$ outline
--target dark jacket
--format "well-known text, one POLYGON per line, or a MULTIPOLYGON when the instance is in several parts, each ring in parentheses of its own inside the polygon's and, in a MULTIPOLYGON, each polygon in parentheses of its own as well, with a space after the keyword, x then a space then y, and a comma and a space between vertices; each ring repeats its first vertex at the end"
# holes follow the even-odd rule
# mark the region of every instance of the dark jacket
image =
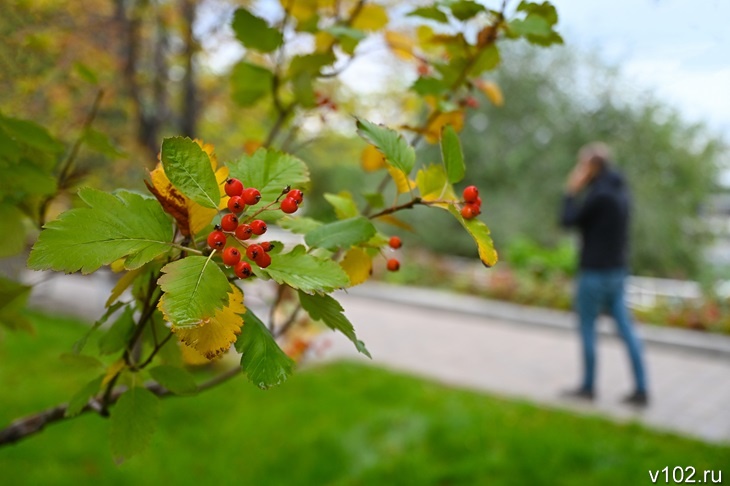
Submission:
POLYGON ((606 168, 594 178, 582 195, 576 197, 568 195, 564 197, 561 219, 561 224, 565 227, 577 227, 581 235, 580 269, 593 270, 602 270, 626 268, 628 263, 628 239, 630 212, 630 194, 626 183, 622 175, 613 169, 606 168))

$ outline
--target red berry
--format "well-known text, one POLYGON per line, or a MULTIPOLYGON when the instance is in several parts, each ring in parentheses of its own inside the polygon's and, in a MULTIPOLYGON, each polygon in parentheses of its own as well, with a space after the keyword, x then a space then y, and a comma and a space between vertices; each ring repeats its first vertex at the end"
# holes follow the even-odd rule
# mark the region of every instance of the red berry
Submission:
POLYGON ((225 247, 227 238, 223 232, 218 230, 213 230, 209 235, 207 239, 207 243, 210 248, 215 249, 221 249, 225 247))
POLYGON ((400 238, 397 236, 392 236, 389 240, 389 246, 394 249, 398 249, 402 246, 402 242, 400 238))
POLYGON ((258 235, 263 235, 267 230, 267 226, 265 222, 261 220, 255 220, 250 223, 250 224, 253 234, 258 235))
POLYGON ((222 217, 221 222, 222 231, 231 232, 235 231, 238 225, 238 218, 233 214, 227 214, 222 217))
POLYGON ((269 252, 274 249, 275 245, 272 243, 267 241, 265 242, 261 242, 260 244, 261 246, 265 252, 269 252))
POLYGON ((297 211, 298 207, 297 201, 292 197, 288 196, 282 200, 280 204, 280 207, 283 212, 287 214, 291 214, 297 211))
POLYGON ((479 195, 479 192, 477 187, 473 185, 466 187, 463 191, 463 195, 465 202, 470 203, 475 202, 479 195))
POLYGON ((464 219, 472 219, 480 214, 480 210, 478 206, 472 203, 468 203, 461 209, 461 214, 464 219))
POLYGON ((258 189, 249 187, 245 189, 242 194, 242 197, 246 205, 254 205, 258 203, 261 198, 261 195, 258 189))
POLYGON ((241 253, 237 248, 233 247, 229 247, 224 250, 222 258, 224 264, 228 266, 233 266, 237 264, 241 259, 241 253))
POLYGON ((287 193, 287 197, 291 197, 292 198, 298 203, 296 204, 301 204, 303 201, 303 193, 301 190, 297 189, 293 189, 287 193))
POLYGON ((247 224, 240 224, 235 231, 235 237, 240 240, 246 240, 252 237, 253 232, 251 226, 247 224))
POLYGON ((234 267, 234 272, 236 276, 242 279, 248 278, 252 275, 252 271, 251 266, 248 262, 243 261, 239 261, 234 267))
POLYGON ((248 246, 246 251, 246 255, 249 260, 255 261, 261 254, 265 253, 261 245, 257 244, 252 244, 248 246))
POLYGON ((394 272, 399 270, 400 264, 398 260, 394 258, 392 258, 387 261, 387 269, 390 271, 394 272))
POLYGON ((227 205, 229 210, 233 213, 242 213, 245 209, 245 204, 243 200, 240 196, 232 196, 228 201, 227 205))
POLYGON ((478 205, 476 206, 481 207, 482 201, 480 197, 477 197, 473 204, 478 205))
POLYGON ((225 191, 227 195, 231 197, 236 196, 241 196, 244 189, 243 185, 239 179, 231 178, 226 181, 225 187, 225 191))
POLYGON ((465 99, 465 103, 467 107, 473 108, 477 108, 479 107, 479 103, 474 97, 470 96, 465 99))
POLYGON ((257 257, 254 261, 259 267, 264 268, 268 267, 271 263, 271 257, 268 253, 262 252, 257 257))

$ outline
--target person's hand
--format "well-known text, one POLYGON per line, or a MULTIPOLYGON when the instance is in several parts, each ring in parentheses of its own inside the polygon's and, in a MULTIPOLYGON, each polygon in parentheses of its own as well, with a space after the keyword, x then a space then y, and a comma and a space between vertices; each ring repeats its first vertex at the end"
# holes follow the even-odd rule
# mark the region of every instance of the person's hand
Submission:
POLYGON ((590 181, 594 174, 590 163, 586 161, 580 161, 573 169, 569 175, 566 184, 566 190, 569 194, 574 195, 581 191, 590 181))

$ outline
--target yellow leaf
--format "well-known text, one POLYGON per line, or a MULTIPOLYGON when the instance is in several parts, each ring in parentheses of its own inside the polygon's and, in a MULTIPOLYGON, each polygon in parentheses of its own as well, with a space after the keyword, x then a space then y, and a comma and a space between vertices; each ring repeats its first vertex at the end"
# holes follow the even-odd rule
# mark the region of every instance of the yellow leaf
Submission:
POLYGON ((377 221, 385 223, 409 231, 413 231, 413 227, 411 225, 391 214, 387 214, 377 218, 377 221))
POLYGON ((409 36, 395 31, 386 31, 384 35, 386 43, 396 56, 402 59, 407 60, 415 59, 415 56, 413 52, 414 46, 414 42, 409 36))
POLYGON ((110 268, 113 272, 118 273, 126 270, 125 265, 124 267, 125 258, 120 258, 122 259, 115 260, 110 266, 110 268))
POLYGON ((439 44, 434 41, 435 35, 434 31, 431 27, 424 25, 420 25, 416 30, 416 38, 419 46, 422 50, 427 52, 431 52, 435 50, 442 50, 439 44))
POLYGON ((105 304, 105 307, 108 307, 116 301, 119 297, 132 283, 137 276, 143 271, 144 267, 139 267, 139 268, 129 271, 122 276, 117 282, 113 288, 111 293, 108 299, 105 304))
POLYGON ((464 113, 461 109, 446 113, 440 113, 427 127, 424 132, 425 139, 430 143, 434 144, 439 142, 442 129, 446 126, 451 124, 457 133, 463 128, 464 122, 464 113))
POLYGON ((332 47, 335 42, 335 37, 331 34, 327 32, 323 31, 319 31, 315 36, 315 50, 318 52, 326 52, 332 47))
POLYGON ((282 7, 293 17, 300 21, 305 21, 309 19, 317 13, 318 5, 318 0, 281 0, 282 7))
POLYGON ((354 19, 351 25, 353 28, 368 31, 376 31, 388 24, 388 16, 386 10, 383 6, 375 4, 365 4, 360 10, 354 19))
POLYGON ((351 286, 355 286, 367 281, 371 274, 372 268, 372 260, 370 256, 367 252, 359 248, 351 248, 346 254, 344 259, 339 263, 350 279, 351 286))
POLYGON ((501 90, 497 84, 491 81, 477 80, 475 83, 476 85, 495 106, 500 107, 504 105, 504 99, 501 90))
POLYGON ((257 140, 246 140, 243 148, 247 155, 252 155, 263 145, 261 141, 257 140))
POLYGON ((208 364, 212 361, 206 358, 206 357, 196 350, 180 342, 178 342, 179 347, 181 352, 181 356, 183 361, 186 365, 193 366, 199 366, 208 364))
POLYGON ((173 325, 172 331, 177 334, 179 341, 193 348, 207 358, 212 359, 226 352, 231 344, 235 342, 243 324, 243 319, 240 314, 246 313, 243 301, 243 294, 235 285, 231 284, 231 291, 229 295, 229 306, 217 311, 214 316, 195 328, 176 329, 173 325))
POLYGON ((122 358, 113 363, 108 367, 105 375, 102 381, 102 386, 106 386, 110 381, 126 367, 126 364, 123 358, 122 358))
POLYGON ((388 170, 396 185, 398 193, 407 193, 416 187, 416 183, 408 178, 402 171, 393 167, 388 167, 388 170))
POLYGON ((379 150, 375 146, 368 144, 363 150, 361 156, 361 167, 367 172, 373 172, 388 167, 385 158, 379 150))

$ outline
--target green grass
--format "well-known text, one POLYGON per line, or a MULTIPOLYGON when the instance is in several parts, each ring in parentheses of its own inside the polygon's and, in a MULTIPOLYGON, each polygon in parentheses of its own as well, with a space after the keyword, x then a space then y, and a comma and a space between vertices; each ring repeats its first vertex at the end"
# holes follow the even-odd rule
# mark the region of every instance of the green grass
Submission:
MULTIPOLYGON (((461 390, 370 367, 344 363, 301 371, 282 387, 262 392, 241 378, 196 397, 165 399, 159 427, 147 452, 115 467, 108 446, 108 421, 91 414, 51 426, 40 434, 0 450, 0 481, 4 484, 88 484, 92 481, 107 484, 162 485, 185 484, 317 485, 324 484, 649 484, 648 471, 677 466, 722 470, 724 478, 730 475, 730 449, 646 430, 636 425, 618 425, 599 418, 581 416, 461 390)), ((39 335, 0 334, 0 426, 20 415, 30 413, 67 399, 89 377, 58 360, 83 330, 76 321, 32 316, 39 335)))

